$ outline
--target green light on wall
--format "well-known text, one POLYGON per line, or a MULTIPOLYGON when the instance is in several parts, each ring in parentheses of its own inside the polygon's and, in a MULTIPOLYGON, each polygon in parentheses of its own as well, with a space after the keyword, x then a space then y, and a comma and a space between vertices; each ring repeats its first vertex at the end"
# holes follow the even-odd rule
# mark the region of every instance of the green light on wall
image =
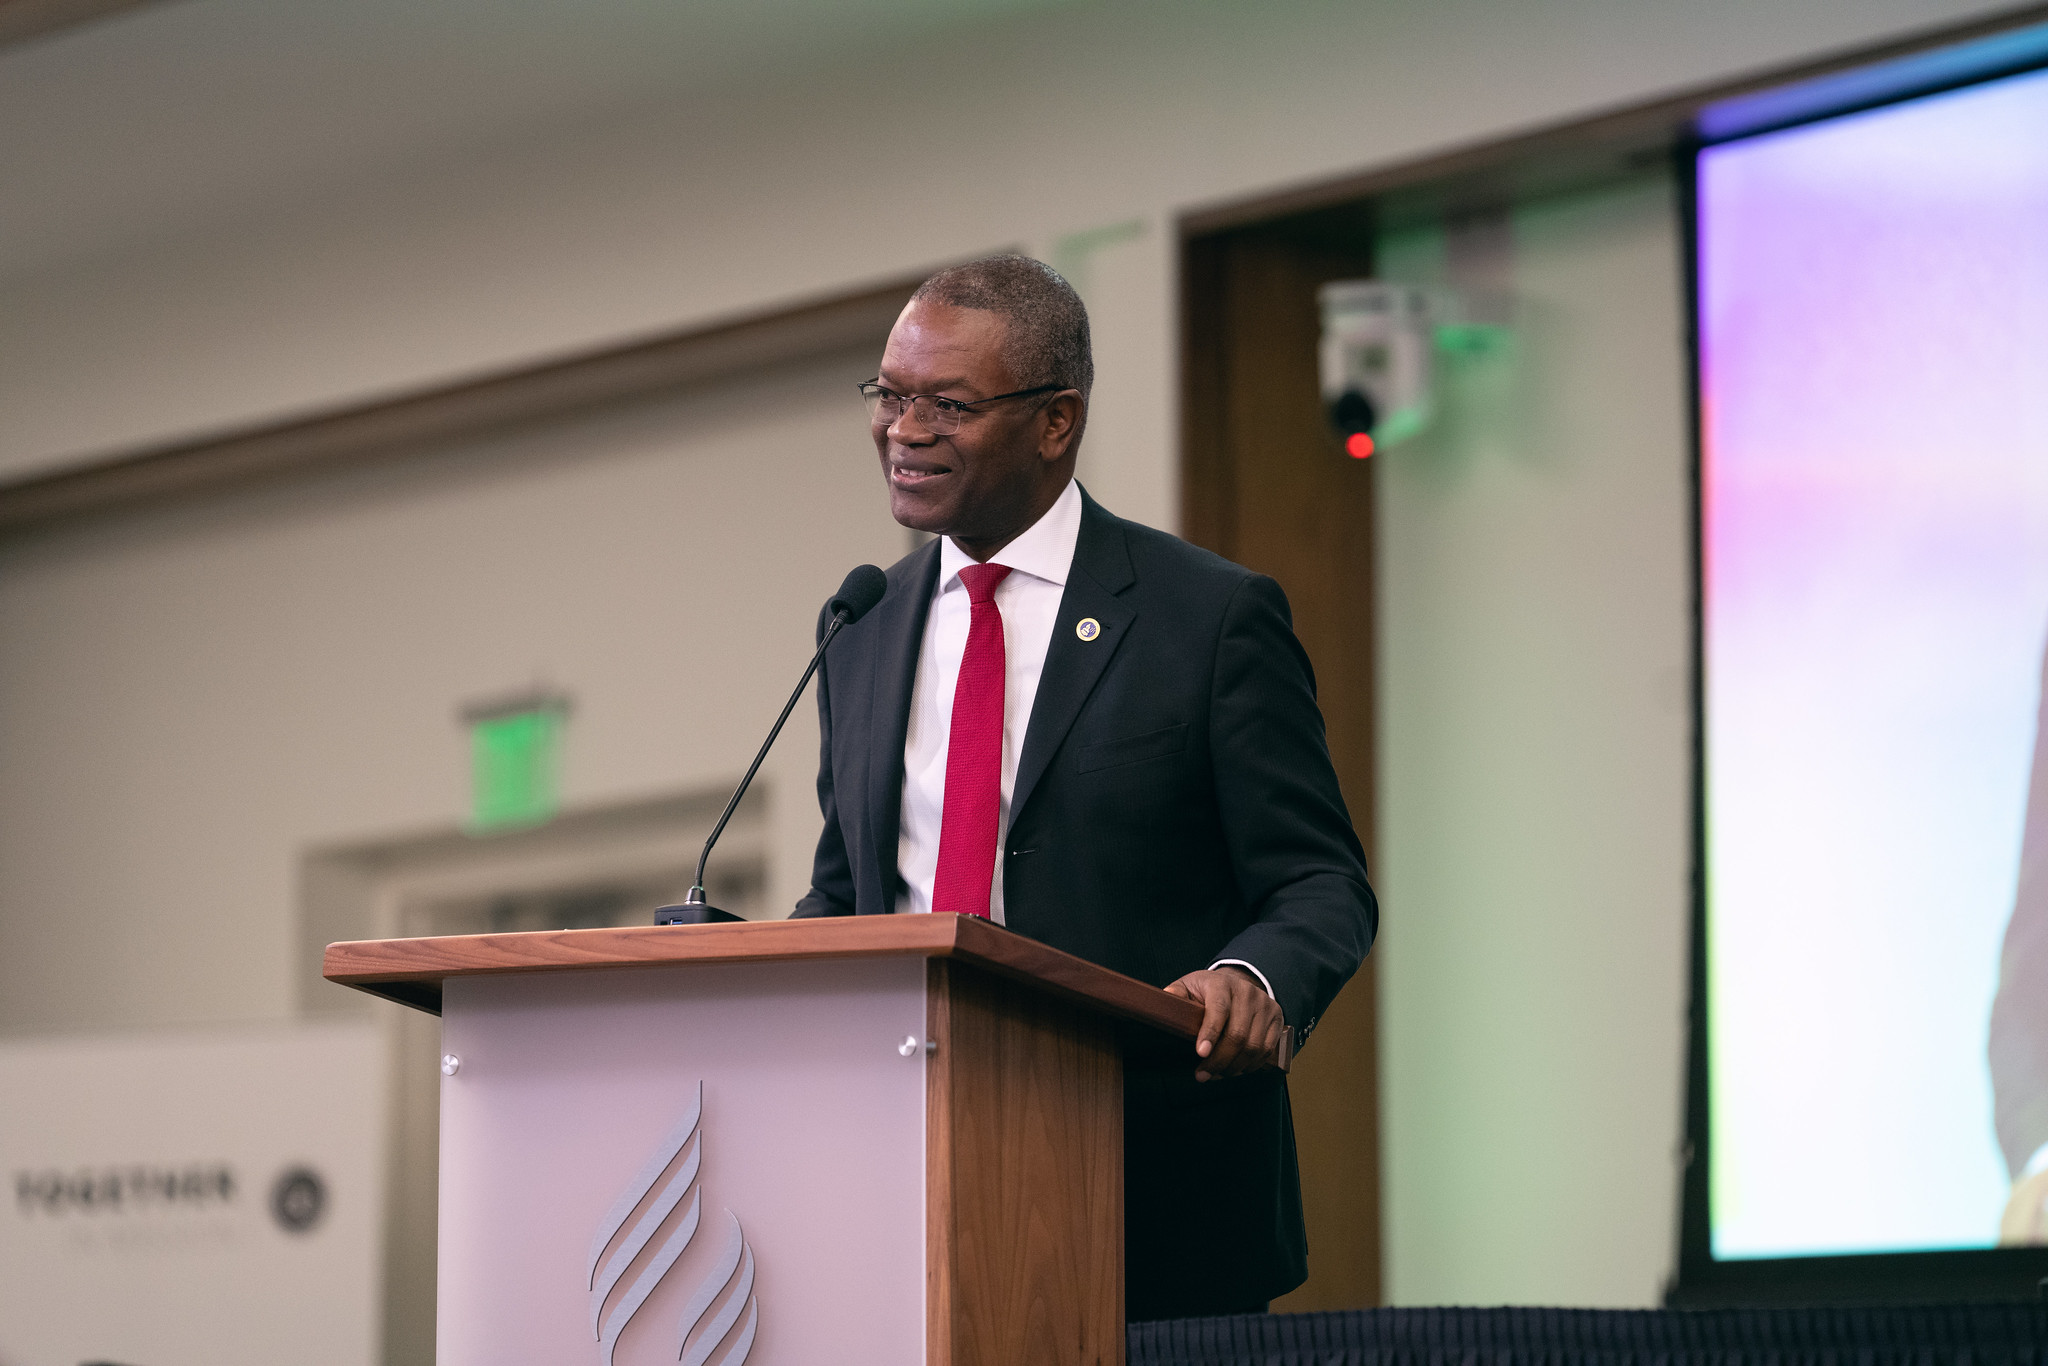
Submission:
POLYGON ((564 696, 531 693, 518 698, 466 708, 462 714, 470 729, 472 784, 471 830, 484 832, 543 824, 558 811, 561 740, 570 705, 564 696))
POLYGON ((1435 344, 1440 351, 1460 355, 1487 356, 1505 353, 1513 342, 1513 332, 1505 324, 1464 322, 1441 324, 1435 330, 1435 344))

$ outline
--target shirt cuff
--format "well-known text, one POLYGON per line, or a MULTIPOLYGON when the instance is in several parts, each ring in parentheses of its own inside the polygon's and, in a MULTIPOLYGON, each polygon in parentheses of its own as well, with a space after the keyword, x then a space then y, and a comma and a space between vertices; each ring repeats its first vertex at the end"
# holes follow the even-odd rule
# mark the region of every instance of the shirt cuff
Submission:
POLYGON ((2048 1169, 2048 1144, 2044 1144, 2035 1152, 2024 1166, 2017 1180, 2025 1180, 2040 1172, 2048 1169))
POLYGON ((1218 959, 1209 966, 1212 971, 1225 966, 1234 966, 1242 968, 1251 974, 1258 982, 1269 997, 1277 1002, 1277 996, 1274 992, 1268 979, 1257 967, 1247 961, 1236 959, 1218 959))

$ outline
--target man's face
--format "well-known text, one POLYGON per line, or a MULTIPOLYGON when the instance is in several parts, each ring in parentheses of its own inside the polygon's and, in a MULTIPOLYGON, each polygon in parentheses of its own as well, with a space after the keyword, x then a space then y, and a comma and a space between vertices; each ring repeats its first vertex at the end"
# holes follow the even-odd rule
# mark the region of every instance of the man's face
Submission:
MULTIPOLYGON (((1065 486, 1079 398, 1068 394, 1049 406, 1043 397, 1011 399, 964 417, 958 431, 942 436, 925 429, 910 408, 892 423, 874 422, 872 432, 890 494, 892 514, 899 523, 923 531, 951 536, 970 554, 989 555, 1030 526, 1065 486)), ((1001 353, 1006 324, 996 313, 926 301, 910 304, 894 325, 880 368, 878 382, 897 393, 942 396, 969 402, 1030 387, 1012 374, 1001 353)))

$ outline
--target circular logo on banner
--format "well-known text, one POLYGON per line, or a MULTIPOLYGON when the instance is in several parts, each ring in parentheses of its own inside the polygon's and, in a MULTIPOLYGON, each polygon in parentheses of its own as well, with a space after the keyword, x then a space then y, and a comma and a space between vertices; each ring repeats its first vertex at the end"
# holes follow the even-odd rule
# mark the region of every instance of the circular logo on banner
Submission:
POLYGON ((308 1167, 290 1167, 280 1174, 271 1190, 270 1203, 271 1213, 281 1228, 290 1233, 301 1234, 308 1232, 319 1222, 324 1213, 327 1196, 322 1178, 308 1167))
POLYGON ((1096 619, 1089 617, 1081 620, 1076 626, 1076 634, 1083 642, 1092 641, 1098 637, 1101 631, 1100 623, 1096 619))

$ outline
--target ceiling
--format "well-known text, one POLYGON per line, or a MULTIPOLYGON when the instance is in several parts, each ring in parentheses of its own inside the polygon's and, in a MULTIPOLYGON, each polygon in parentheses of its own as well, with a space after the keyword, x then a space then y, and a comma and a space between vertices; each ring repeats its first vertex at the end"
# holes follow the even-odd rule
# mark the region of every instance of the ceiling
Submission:
POLYGON ((112 13, 0 49, 0 273, 0 278, 36 275, 174 237, 379 178, 457 164, 496 145, 620 117, 637 105, 800 76, 805 69, 860 60, 893 61, 922 37, 1072 4, 1077 0, 387 0, 166 0, 112 13))

